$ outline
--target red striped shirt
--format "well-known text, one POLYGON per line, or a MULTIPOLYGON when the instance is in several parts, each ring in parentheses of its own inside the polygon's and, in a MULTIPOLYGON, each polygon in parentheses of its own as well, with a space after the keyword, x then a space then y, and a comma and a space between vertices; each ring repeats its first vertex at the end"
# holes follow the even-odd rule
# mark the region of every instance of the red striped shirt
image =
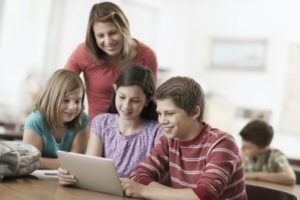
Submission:
POLYGON ((176 188, 192 188, 193 190, 200 199, 232 199, 245 200, 247 197, 245 190, 243 162, 240 155, 239 149, 231 135, 216 129, 212 128, 205 122, 203 128, 197 137, 189 141, 180 141, 176 139, 169 139, 165 136, 162 136, 159 143, 150 151, 150 155, 143 162, 138 165, 130 177, 141 184, 148 184, 153 181, 158 181, 163 178, 165 174, 169 171, 171 180, 171 187, 176 188))

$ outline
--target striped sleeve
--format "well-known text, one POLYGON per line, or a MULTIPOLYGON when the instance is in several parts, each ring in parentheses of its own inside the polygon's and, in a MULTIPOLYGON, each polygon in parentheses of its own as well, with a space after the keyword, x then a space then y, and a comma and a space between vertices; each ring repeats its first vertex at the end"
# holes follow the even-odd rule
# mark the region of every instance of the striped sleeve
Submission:
MULTIPOLYGON (((231 187, 235 187, 240 185, 240 182, 244 181, 243 176, 243 165, 240 158, 238 148, 235 144, 233 138, 227 135, 225 135, 214 142, 207 152, 207 163, 203 169, 203 173, 201 179, 198 183, 197 187, 192 190, 197 194, 200 199, 219 199, 224 192, 231 187)), ((236 191, 241 191, 241 195, 243 195, 243 188, 236 191)))
POLYGON ((136 167, 134 171, 131 175, 130 178, 139 183, 146 185, 154 181, 158 181, 162 179, 169 169, 168 166, 168 140, 165 136, 161 136, 159 142, 153 149, 151 149, 150 153, 143 162, 142 162, 136 167))

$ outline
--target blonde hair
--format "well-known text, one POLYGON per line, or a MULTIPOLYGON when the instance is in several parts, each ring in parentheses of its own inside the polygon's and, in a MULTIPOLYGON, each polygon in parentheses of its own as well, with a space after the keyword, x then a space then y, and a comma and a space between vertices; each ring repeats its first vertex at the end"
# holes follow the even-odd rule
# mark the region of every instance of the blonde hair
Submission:
POLYGON ((85 88, 83 83, 79 75, 74 72, 64 69, 60 69, 55 71, 53 75, 49 78, 45 86, 38 97, 35 104, 35 110, 39 110, 46 121, 48 126, 51 131, 55 133, 58 131, 58 127, 65 127, 72 128, 76 130, 81 126, 83 112, 84 108, 84 104, 85 88), (81 110, 79 115, 74 119, 70 123, 64 124, 60 115, 60 107, 65 97, 66 93, 76 90, 77 89, 82 89, 83 95, 81 105, 81 110))
POLYGON ((100 59, 104 59, 105 52, 100 49, 97 44, 94 32, 93 27, 96 22, 104 22, 102 23, 110 22, 114 24, 119 30, 123 37, 123 47, 121 53, 121 57, 124 58, 128 57, 133 46, 133 40, 130 33, 129 26, 129 22, 123 11, 115 4, 110 2, 103 2, 94 5, 91 9, 87 29, 86 40, 85 42, 88 49, 92 55, 95 61, 100 59))

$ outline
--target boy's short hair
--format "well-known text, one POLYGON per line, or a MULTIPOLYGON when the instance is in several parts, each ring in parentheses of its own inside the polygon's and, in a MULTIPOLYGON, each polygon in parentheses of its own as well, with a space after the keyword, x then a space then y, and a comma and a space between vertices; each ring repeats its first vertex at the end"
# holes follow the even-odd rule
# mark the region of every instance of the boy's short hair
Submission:
POLYGON ((158 88, 156 92, 155 96, 157 100, 170 99, 173 101, 176 106, 184 110, 190 115, 192 115, 195 108, 198 106, 200 107, 200 114, 198 118, 199 122, 203 120, 203 116, 205 105, 205 96, 200 84, 191 78, 179 76, 178 76, 171 78, 166 81, 161 85, 158 88))
POLYGON ((243 140, 250 142, 256 145, 261 148, 268 146, 269 146, 272 140, 273 136, 273 128, 269 124, 262 120, 257 120, 257 119, 249 122, 239 133, 243 140))

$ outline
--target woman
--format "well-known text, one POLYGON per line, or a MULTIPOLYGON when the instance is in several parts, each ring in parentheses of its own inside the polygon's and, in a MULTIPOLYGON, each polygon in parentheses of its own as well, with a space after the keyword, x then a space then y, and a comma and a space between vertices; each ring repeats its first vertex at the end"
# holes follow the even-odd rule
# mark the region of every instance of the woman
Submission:
POLYGON ((141 42, 131 37, 127 18, 121 9, 116 5, 110 2, 103 2, 94 5, 91 10, 89 18, 85 43, 80 44, 74 51, 66 64, 66 68, 79 73, 83 72, 86 85, 88 102, 89 115, 90 119, 99 114, 106 112, 108 107, 110 104, 113 92, 113 84, 123 69, 130 64, 137 64, 145 66, 149 68, 153 71, 155 78, 157 73, 157 61, 154 52, 147 46, 141 42))

